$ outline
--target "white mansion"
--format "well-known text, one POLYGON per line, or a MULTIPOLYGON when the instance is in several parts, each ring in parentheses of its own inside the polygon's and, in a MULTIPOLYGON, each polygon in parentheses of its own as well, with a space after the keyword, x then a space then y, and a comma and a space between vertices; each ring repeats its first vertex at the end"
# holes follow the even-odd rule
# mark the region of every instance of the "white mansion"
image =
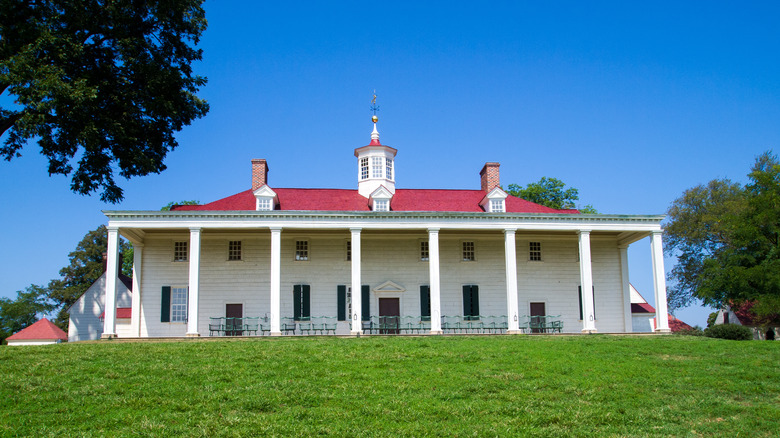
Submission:
POLYGON ((118 241, 120 234, 135 246, 130 309, 120 308, 122 314, 130 313, 129 328, 118 331, 122 337, 161 337, 253 334, 317 333, 313 321, 321 320, 320 333, 350 334, 416 332, 435 334, 452 331, 540 332, 632 332, 632 322, 627 250, 632 243, 650 236, 656 301, 656 332, 669 332, 663 259, 661 216, 582 214, 575 210, 555 210, 508 195, 499 185, 499 163, 486 163, 482 169, 480 190, 395 189, 395 149, 380 143, 375 121, 370 144, 355 149, 357 189, 275 188, 269 181, 266 160, 252 160, 252 189, 203 205, 179 206, 169 211, 108 211, 108 254, 103 338, 117 337, 118 241))

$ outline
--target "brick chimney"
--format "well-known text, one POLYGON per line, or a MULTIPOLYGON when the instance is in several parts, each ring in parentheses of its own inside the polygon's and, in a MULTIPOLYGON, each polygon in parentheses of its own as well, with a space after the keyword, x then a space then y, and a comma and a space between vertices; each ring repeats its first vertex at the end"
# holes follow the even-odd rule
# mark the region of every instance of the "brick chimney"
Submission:
POLYGON ((500 185, 499 172, 499 168, 500 164, 496 162, 487 162, 484 166, 480 172, 481 182, 481 190, 488 192, 500 185))
POLYGON ((252 189, 253 191, 267 184, 267 176, 269 168, 265 159, 252 159, 252 189))

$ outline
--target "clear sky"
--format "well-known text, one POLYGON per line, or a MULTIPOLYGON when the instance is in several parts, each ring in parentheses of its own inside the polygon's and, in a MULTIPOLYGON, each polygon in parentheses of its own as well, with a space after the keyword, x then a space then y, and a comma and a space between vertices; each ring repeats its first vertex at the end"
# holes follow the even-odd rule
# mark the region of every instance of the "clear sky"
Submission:
MULTIPOLYGON (((69 177, 49 177, 36 145, 28 145, 20 159, 0 163, 0 243, 0 296, 11 296, 31 283, 46 284, 67 262, 67 256, 86 232, 108 222, 100 210, 157 210, 168 202, 193 199, 209 202, 250 188, 250 158, 267 158, 271 187, 357 188, 354 148, 368 144, 371 128, 369 105, 374 89, 378 95, 381 141, 398 149, 396 176, 398 188, 479 188, 479 170, 486 161, 501 162, 501 184, 525 184, 553 176, 580 190, 581 204, 593 204, 601 213, 660 214, 687 188, 721 177, 743 182, 757 154, 780 146, 780 2, 597 2, 461 2, 457 1, 307 2, 208 1, 206 7, 209 27, 200 43, 205 59, 194 67, 210 80, 200 94, 210 102, 211 112, 178 134, 180 147, 167 156, 165 173, 121 182, 126 200, 118 205, 103 205, 97 196, 83 197, 69 192, 69 177)), ((630 246, 631 282, 652 302, 650 250, 647 239, 630 246)), ((677 312, 684 321, 704 326, 709 310, 697 308, 677 312)), ((666 259, 667 271, 675 261, 666 259)))

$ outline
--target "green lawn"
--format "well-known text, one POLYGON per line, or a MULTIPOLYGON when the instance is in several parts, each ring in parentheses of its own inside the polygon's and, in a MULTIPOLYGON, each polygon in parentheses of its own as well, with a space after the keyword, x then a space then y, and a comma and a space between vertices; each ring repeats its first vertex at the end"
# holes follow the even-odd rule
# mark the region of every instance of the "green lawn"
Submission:
POLYGON ((626 337, 596 335, 588 336, 489 336, 235 339, 170 342, 104 342, 0 348, 0 436, 156 435, 203 436, 289 435, 390 436, 518 436, 777 436, 780 432, 780 342, 735 341, 673 336, 626 337))

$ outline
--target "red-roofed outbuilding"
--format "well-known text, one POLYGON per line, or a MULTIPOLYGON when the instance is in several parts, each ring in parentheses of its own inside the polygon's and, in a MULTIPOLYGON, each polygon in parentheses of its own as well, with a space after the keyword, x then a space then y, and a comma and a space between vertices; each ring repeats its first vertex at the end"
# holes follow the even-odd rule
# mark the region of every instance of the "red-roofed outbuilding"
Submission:
POLYGON ((53 323, 46 318, 42 319, 14 334, 6 339, 7 345, 11 346, 32 345, 41 345, 67 342, 68 338, 67 334, 53 323))

